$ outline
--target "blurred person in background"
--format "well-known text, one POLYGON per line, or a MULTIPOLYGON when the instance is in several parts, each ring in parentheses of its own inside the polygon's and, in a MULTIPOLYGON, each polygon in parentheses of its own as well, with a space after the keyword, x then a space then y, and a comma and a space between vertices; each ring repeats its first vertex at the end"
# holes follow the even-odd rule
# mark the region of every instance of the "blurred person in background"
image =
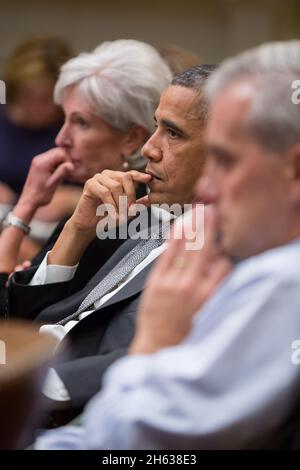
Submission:
POLYGON ((25 182, 32 158, 36 155, 53 147, 55 139, 63 121, 63 114, 60 107, 53 102, 53 90, 58 77, 61 65, 73 55, 71 48, 64 40, 50 36, 34 36, 21 43, 6 60, 3 71, 3 76, 6 86, 6 105, 0 106, 0 137, 1 141, 0 158, 0 180, 2 184, 0 195, 0 202, 9 202, 14 203, 19 195, 25 182), (5 196, 4 185, 8 186, 8 196, 5 196))
POLYGON ((168 65, 174 75, 181 73, 187 69, 191 67, 199 65, 203 62, 201 58, 194 52, 180 46, 176 45, 160 45, 156 47, 156 48, 162 57, 168 65))
MULTIPOLYGON (((54 36, 38 35, 29 38, 20 43, 5 62, 3 70, 3 77, 6 87, 6 105, 0 106, 0 212, 3 217, 17 200, 25 182, 31 162, 34 156, 53 147, 55 139, 63 121, 63 114, 61 108, 54 103, 53 96, 54 87, 58 77, 61 65, 74 54, 70 46, 65 40, 54 36)), ((64 215, 71 214, 81 193, 80 189, 73 185, 61 185, 58 189, 52 202, 49 207, 36 215, 37 219, 44 222, 56 222, 64 215)), ((49 236, 48 228, 48 224, 36 222, 31 236, 40 241, 49 236), (46 230, 45 236, 42 230, 46 230)), ((33 256, 40 247, 40 244, 30 243, 28 239, 22 246, 22 251, 25 257, 33 256)), ((53 223, 49 227, 53 231, 53 223)))

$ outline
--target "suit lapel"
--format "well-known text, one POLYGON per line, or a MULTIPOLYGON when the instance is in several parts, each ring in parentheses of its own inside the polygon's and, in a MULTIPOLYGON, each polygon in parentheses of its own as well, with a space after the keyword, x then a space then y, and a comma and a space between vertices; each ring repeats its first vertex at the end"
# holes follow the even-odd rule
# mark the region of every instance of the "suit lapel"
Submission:
POLYGON ((129 239, 116 251, 104 265, 86 285, 83 289, 68 296, 60 301, 50 305, 43 310, 37 318, 37 320, 46 323, 54 323, 64 318, 68 315, 76 311, 81 302, 98 283, 102 279, 108 274, 111 270, 127 253, 130 250, 140 241, 129 239))
POLYGON ((139 273, 121 289, 114 295, 104 304, 96 310, 78 322, 70 331, 71 336, 76 335, 79 329, 86 327, 89 323, 94 321, 96 315, 100 316, 104 314, 104 310, 108 308, 108 312, 114 313, 116 310, 110 308, 114 305, 132 297, 142 291, 144 287, 147 275, 148 275, 155 262, 155 260, 149 264, 139 273))

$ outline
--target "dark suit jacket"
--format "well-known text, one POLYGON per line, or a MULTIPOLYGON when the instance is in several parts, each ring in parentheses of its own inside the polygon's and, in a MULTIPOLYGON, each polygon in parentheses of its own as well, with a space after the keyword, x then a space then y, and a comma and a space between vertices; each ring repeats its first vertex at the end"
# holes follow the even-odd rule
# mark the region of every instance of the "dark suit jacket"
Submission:
MULTIPOLYGON (((118 238, 114 239, 109 238, 102 240, 95 238, 88 247, 85 252, 80 261, 80 264, 73 279, 71 288, 74 293, 84 287, 88 281, 92 278, 118 248, 126 241, 118 238)), ((32 266, 38 266, 42 261, 46 255, 53 247, 62 231, 67 219, 64 219, 59 223, 44 247, 32 260, 32 266)), ((7 274, 5 273, 0 273, 0 317, 6 317, 8 314, 8 301, 7 297, 8 293, 6 288, 7 274)), ((146 194, 146 185, 140 184, 137 189, 136 194, 138 199, 146 194)))
MULTIPOLYGON (((72 291, 75 292, 81 289, 105 263, 116 250, 124 243, 125 239, 108 239, 102 240, 95 238, 90 244, 82 257, 72 283, 72 291)), ((53 247, 59 236, 65 224, 66 220, 60 222, 45 246, 32 261, 32 265, 36 267, 39 265, 46 255, 53 247)), ((4 273, 0 273, 0 317, 6 317, 8 314, 7 298, 8 294, 6 283, 8 275, 4 273)))
MULTIPOLYGON (((63 341, 61 346, 69 340, 69 358, 58 364, 55 368, 67 388, 72 400, 72 406, 77 408, 83 406, 100 388, 102 375, 109 365, 118 358, 126 354, 127 348, 134 334, 135 319, 139 297, 144 286, 146 277, 151 268, 153 263, 151 263, 122 289, 100 308, 79 322, 69 333, 63 341)), ((8 289, 9 295, 8 311, 10 316, 31 319, 44 323, 54 323, 64 318, 75 311, 85 297, 102 278, 107 275, 110 271, 139 240, 127 240, 110 258, 91 280, 80 290, 74 290, 73 280, 68 282, 37 286, 27 286, 38 267, 14 274, 10 281, 8 289)))

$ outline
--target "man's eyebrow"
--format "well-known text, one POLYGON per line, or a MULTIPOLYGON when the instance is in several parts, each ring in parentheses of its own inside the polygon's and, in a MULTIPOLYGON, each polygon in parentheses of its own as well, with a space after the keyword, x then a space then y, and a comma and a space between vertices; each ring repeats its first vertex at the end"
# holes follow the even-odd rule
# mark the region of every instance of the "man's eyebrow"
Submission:
MULTIPOLYGON (((161 119, 161 123, 166 127, 169 129, 171 129, 179 134, 183 136, 186 135, 186 132, 185 132, 176 125, 173 121, 166 119, 161 119)), ((154 119, 155 123, 157 123, 157 119, 155 115, 154 114, 154 119)))
POLYGON ((180 134, 181 135, 185 135, 185 132, 176 125, 173 121, 166 119, 162 119, 161 122, 163 125, 169 129, 171 129, 176 132, 180 134))
POLYGON ((235 154, 215 144, 209 144, 209 143, 205 145, 206 153, 209 154, 210 154, 216 157, 225 158, 234 158, 235 156, 235 154))

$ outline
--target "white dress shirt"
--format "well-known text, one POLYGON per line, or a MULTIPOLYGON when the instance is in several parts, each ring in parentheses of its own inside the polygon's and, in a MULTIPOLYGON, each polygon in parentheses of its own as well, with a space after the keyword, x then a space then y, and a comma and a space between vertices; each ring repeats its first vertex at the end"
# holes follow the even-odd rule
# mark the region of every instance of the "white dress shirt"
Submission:
POLYGON ((135 355, 122 358, 110 367, 104 377, 102 390, 89 403, 82 417, 82 425, 77 427, 68 426, 45 433, 37 440, 36 449, 201 449, 260 448, 266 446, 270 436, 282 425, 298 402, 300 386, 300 365, 295 365, 291 359, 293 352, 292 345, 300 336, 300 239, 292 243, 266 252, 239 263, 195 317, 191 332, 180 345, 163 349, 152 355, 135 355))

